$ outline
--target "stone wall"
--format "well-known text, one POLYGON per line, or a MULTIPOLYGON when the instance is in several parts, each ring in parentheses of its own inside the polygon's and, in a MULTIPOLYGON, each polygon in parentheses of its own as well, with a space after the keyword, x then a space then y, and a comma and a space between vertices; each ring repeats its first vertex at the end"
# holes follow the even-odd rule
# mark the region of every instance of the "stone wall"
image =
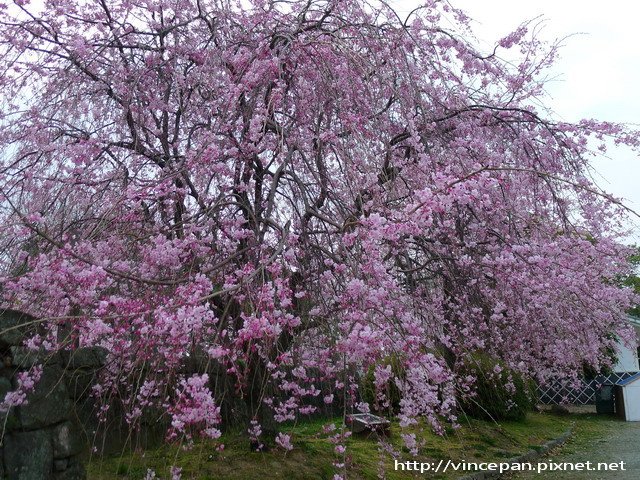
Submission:
POLYGON ((0 400, 4 399, 6 393, 17 388, 16 375, 37 365, 43 365, 42 375, 34 390, 27 395, 27 402, 0 414, 0 419, 4 425, 0 450, 0 478, 14 480, 86 480, 85 466, 88 456, 88 441, 74 407, 79 398, 85 397, 96 371, 104 364, 105 354, 99 349, 78 349, 73 352, 60 352, 54 354, 29 350, 22 346, 25 337, 35 324, 30 316, 12 310, 1 310, 0 315, 0 354, 2 358, 0 365, 0 400), (19 327, 29 322, 29 327, 19 327))
MULTIPOLYGON (((107 358, 106 351, 99 348, 82 348, 54 353, 29 350, 23 346, 25 339, 38 332, 38 321, 31 316, 11 310, 0 310, 0 401, 17 386, 17 375, 37 365, 43 365, 43 373, 34 391, 28 394, 27 403, 0 413, 0 480, 86 480, 85 466, 89 456, 89 446, 95 446, 95 456, 110 455, 129 450, 152 448, 162 443, 165 438, 168 419, 159 412, 145 412, 137 428, 133 429, 126 423, 122 406, 117 402, 110 403, 107 415, 99 420, 97 413, 100 406, 89 393, 107 358)), ((222 426, 226 428, 247 428, 250 418, 250 408, 246 401, 230 393, 234 391, 232 380, 225 368, 204 355, 193 355, 189 357, 181 374, 206 373, 219 391, 228 392, 219 402, 223 419, 222 426)), ((340 412, 341 396, 337 394, 333 404, 327 406, 320 398, 316 399, 319 416, 334 415, 340 412)), ((266 417, 262 421, 265 432, 273 421, 266 417)))

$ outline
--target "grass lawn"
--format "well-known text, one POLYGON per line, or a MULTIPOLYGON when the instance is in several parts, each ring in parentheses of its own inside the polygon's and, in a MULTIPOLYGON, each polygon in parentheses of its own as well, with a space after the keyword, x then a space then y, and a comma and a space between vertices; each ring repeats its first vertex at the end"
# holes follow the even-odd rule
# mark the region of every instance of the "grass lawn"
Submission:
MULTIPOLYGON (((281 429, 291 434, 294 447, 289 453, 275 447, 264 453, 250 453, 246 437, 238 433, 226 433, 220 440, 226 448, 220 453, 214 447, 220 442, 198 441, 189 451, 174 445, 141 452, 125 452, 116 456, 100 459, 94 458, 89 467, 89 478, 93 480, 122 479, 142 479, 149 468, 153 469, 161 479, 167 479, 170 465, 182 466, 182 479, 224 479, 235 480, 270 479, 302 480, 313 479, 331 479, 336 470, 331 464, 339 458, 333 452, 333 446, 327 439, 328 435, 322 432, 322 426, 333 421, 326 418, 292 425, 285 426, 281 429)), ((459 429, 448 428, 444 436, 434 435, 427 427, 414 430, 418 438, 424 440, 418 457, 414 457, 402 447, 401 431, 397 424, 392 425, 389 441, 402 455, 402 460, 437 461, 441 460, 500 461, 538 447, 547 440, 558 437, 575 422, 577 438, 600 435, 601 422, 598 416, 585 414, 560 417, 545 413, 530 413, 525 421, 495 423, 463 418, 459 429)), ((347 461, 350 479, 376 479, 381 462, 378 440, 354 435, 347 442, 347 461)), ((411 472, 393 471, 393 461, 388 453, 382 459, 388 480, 413 478, 411 472)), ((426 476, 417 474, 421 478, 456 478, 459 474, 426 476)))

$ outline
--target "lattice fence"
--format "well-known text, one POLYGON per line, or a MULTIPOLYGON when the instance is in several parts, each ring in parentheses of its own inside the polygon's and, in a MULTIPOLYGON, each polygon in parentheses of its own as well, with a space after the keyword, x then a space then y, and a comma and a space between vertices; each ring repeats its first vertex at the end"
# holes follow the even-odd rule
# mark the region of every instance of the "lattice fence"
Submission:
POLYGON ((591 380, 582 379, 575 381, 558 380, 538 387, 538 392, 539 402, 543 404, 562 404, 591 405, 595 404, 595 394, 599 386, 605 383, 614 384, 619 381, 628 378, 638 372, 621 372, 608 375, 601 375, 591 380))

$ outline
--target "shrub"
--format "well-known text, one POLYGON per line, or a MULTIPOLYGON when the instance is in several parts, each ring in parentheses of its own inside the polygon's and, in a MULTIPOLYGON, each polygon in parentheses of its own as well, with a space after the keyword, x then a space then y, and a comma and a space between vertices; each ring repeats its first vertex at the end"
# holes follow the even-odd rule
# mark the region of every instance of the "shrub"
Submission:
POLYGON ((525 418, 527 412, 531 410, 536 402, 536 383, 510 368, 503 362, 483 353, 475 353, 463 362, 461 377, 471 376, 476 379, 471 393, 463 396, 459 400, 462 411, 468 415, 475 418, 497 420, 521 420, 525 418))
POLYGON ((396 378, 404 379, 404 367, 401 360, 395 355, 389 355, 375 364, 371 365, 363 377, 360 385, 361 399, 369 404, 372 412, 382 413, 385 412, 391 415, 397 414, 400 410, 401 393, 395 381, 396 378), (380 387, 376 388, 376 369, 380 370, 389 370, 389 366, 391 374, 389 378, 382 383, 380 387), (380 393, 386 401, 386 404, 380 400, 380 393))

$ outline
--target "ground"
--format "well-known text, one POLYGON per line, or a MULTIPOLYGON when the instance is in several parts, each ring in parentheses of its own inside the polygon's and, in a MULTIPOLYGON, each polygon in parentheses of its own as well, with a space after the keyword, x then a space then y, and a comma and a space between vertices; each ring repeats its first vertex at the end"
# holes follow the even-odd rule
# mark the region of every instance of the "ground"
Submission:
MULTIPOLYGON (((464 418, 459 429, 448 428, 444 436, 436 436, 425 428, 421 433, 424 443, 416 459, 401 447, 398 424, 393 424, 390 442, 402 453, 402 460, 433 462, 452 460, 500 462, 533 449, 571 429, 574 433, 566 445, 555 450, 539 461, 584 462, 618 462, 624 459, 627 472, 579 474, 575 472, 549 472, 511 477, 515 480, 552 479, 608 479, 623 480, 640 478, 640 423, 629 423, 587 411, 582 411, 565 416, 557 416, 547 412, 529 414, 526 420, 495 423, 464 418)), ((129 452, 103 459, 95 459, 90 463, 89 476, 92 480, 141 480, 150 468, 163 480, 170 478, 168 472, 171 464, 183 467, 183 480, 206 480, 219 479, 230 480, 277 479, 296 480, 331 479, 336 471, 331 463, 337 460, 327 434, 322 432, 322 426, 340 419, 317 419, 296 425, 289 425, 284 429, 291 434, 295 448, 287 453, 275 447, 263 453, 250 453, 246 439, 241 433, 226 433, 220 440, 226 445, 223 452, 215 452, 215 443, 207 441, 196 442, 193 448, 186 450, 175 445, 134 453, 129 452)), ((379 444, 375 439, 358 436, 348 440, 349 480, 376 480, 380 464, 379 444)), ((412 478, 449 479, 459 478, 460 474, 432 475, 395 471, 390 456, 384 454, 382 463, 388 480, 399 480, 412 478)))
MULTIPOLYGON (((137 480, 143 478, 148 469, 152 469, 163 479, 169 478, 168 471, 172 464, 183 467, 183 479, 226 479, 230 480, 277 479, 295 480, 320 479, 332 479, 336 469, 331 464, 338 459, 326 433, 322 433, 323 425, 334 422, 338 423, 339 419, 317 419, 297 425, 290 425, 285 428, 292 436, 294 450, 287 453, 276 447, 265 453, 249 452, 247 438, 241 434, 227 433, 220 439, 225 445, 224 452, 216 452, 214 442, 199 441, 189 450, 168 446, 136 453, 127 452, 113 457, 93 460, 90 465, 89 476, 92 480, 137 480)), ((525 421, 489 422, 463 418, 459 429, 448 428, 443 436, 434 435, 425 427, 415 433, 425 441, 416 459, 402 446, 399 426, 394 423, 389 441, 401 452, 402 460, 417 460, 423 462, 437 462, 441 460, 501 461, 537 447, 546 441, 557 437, 569 429, 574 421, 573 417, 559 417, 543 413, 531 413, 525 421)), ((359 436, 349 439, 347 446, 350 480, 378 479, 378 470, 382 465, 389 480, 417 478, 450 479, 458 475, 418 475, 408 472, 394 471, 392 458, 387 454, 381 455, 378 441, 373 438, 359 436)))
POLYGON ((577 463, 590 461, 594 463, 608 463, 624 461, 625 471, 583 472, 574 471, 546 472, 540 475, 533 473, 517 475, 513 480, 555 479, 580 480, 584 479, 595 480, 636 480, 640 478, 640 422, 624 422, 616 419, 599 417, 595 423, 586 424, 580 421, 576 422, 576 433, 571 438, 566 445, 556 450, 542 460, 550 460, 557 462, 577 463))

